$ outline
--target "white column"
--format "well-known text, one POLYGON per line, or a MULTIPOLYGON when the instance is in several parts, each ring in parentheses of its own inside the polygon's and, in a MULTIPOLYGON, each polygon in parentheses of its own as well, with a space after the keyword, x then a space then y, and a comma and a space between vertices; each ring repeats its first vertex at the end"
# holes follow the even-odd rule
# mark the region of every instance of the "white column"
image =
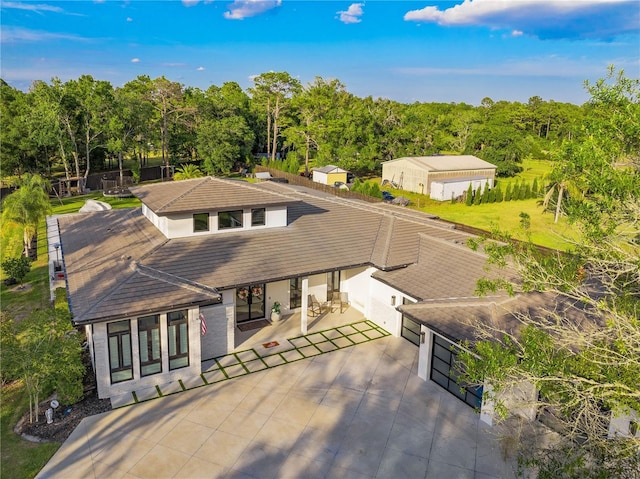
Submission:
POLYGON ((308 322, 308 315, 307 317, 308 309, 308 277, 304 277, 302 280, 302 290, 301 313, 301 330, 302 334, 307 334, 308 322))
POLYGON ((431 346, 432 344, 431 331, 423 325, 421 325, 418 365, 418 376, 423 380, 427 381, 429 377, 429 373, 431 356, 431 346))

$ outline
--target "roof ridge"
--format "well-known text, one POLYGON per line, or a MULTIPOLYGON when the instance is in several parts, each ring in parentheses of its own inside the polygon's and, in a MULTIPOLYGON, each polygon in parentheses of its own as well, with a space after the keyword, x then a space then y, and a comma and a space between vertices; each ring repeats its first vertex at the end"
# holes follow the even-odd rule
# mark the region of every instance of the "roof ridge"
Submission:
MULTIPOLYGON (((186 190, 180 195, 174 197, 169 201, 160 207, 156 209, 157 212, 161 212, 166 208, 174 204, 179 200, 183 198, 187 195, 192 193, 195 190, 199 188, 208 181, 212 179, 211 175, 203 178, 192 179, 196 184, 192 187, 186 190)), ((184 181, 183 179, 179 181, 184 181)))
POLYGON ((213 288, 182 277, 153 268, 149 266, 143 265, 134 260, 130 266, 137 272, 145 276, 177 286, 186 288, 195 291, 204 291, 216 294, 220 294, 216 288, 213 288))

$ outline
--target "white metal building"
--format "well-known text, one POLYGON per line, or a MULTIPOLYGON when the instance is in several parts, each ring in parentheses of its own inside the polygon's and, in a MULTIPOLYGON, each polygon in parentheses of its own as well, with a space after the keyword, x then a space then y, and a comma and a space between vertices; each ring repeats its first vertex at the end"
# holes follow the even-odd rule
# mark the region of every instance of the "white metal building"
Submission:
POLYGON ((428 195, 433 199, 444 201, 462 195, 471 184, 474 190, 480 185, 484 188, 487 183, 491 189, 494 185, 497 166, 471 155, 436 155, 438 156, 406 157, 384 162, 382 166, 382 182, 388 181, 400 189, 428 195))

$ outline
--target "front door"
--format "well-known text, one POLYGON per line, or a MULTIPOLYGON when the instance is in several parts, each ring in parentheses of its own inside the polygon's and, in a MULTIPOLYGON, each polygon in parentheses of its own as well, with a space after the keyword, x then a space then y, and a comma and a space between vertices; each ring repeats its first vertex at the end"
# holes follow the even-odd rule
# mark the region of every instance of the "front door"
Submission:
POLYGON ((257 319, 265 318, 265 284, 255 284, 238 287, 236 291, 236 319, 237 323, 240 323, 257 319))

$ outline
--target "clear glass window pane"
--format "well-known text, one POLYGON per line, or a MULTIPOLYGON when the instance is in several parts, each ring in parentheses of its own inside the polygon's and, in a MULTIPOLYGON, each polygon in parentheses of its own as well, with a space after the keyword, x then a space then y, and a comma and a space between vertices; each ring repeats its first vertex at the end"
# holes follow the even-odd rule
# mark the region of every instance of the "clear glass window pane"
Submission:
POLYGON ((122 351, 123 349, 122 355, 123 367, 128 367, 132 365, 132 356, 130 336, 131 335, 127 334, 122 336, 122 351))
POLYGON ((260 226, 265 225, 265 208, 256 208, 251 210, 252 216, 252 226, 260 226))
POLYGON ((149 362, 148 349, 148 332, 144 330, 139 332, 140 355, 141 362, 149 362))
POLYGON ((233 211, 224 211, 218 213, 218 219, 219 229, 238 228, 242 228, 243 224, 243 210, 235 210, 233 211))
POLYGON ((209 231, 209 213, 197 213, 193 215, 193 231, 196 232, 209 231))
POLYGON ((109 343, 110 365, 111 370, 120 368, 119 358, 119 354, 118 337, 114 336, 109 338, 109 343))

